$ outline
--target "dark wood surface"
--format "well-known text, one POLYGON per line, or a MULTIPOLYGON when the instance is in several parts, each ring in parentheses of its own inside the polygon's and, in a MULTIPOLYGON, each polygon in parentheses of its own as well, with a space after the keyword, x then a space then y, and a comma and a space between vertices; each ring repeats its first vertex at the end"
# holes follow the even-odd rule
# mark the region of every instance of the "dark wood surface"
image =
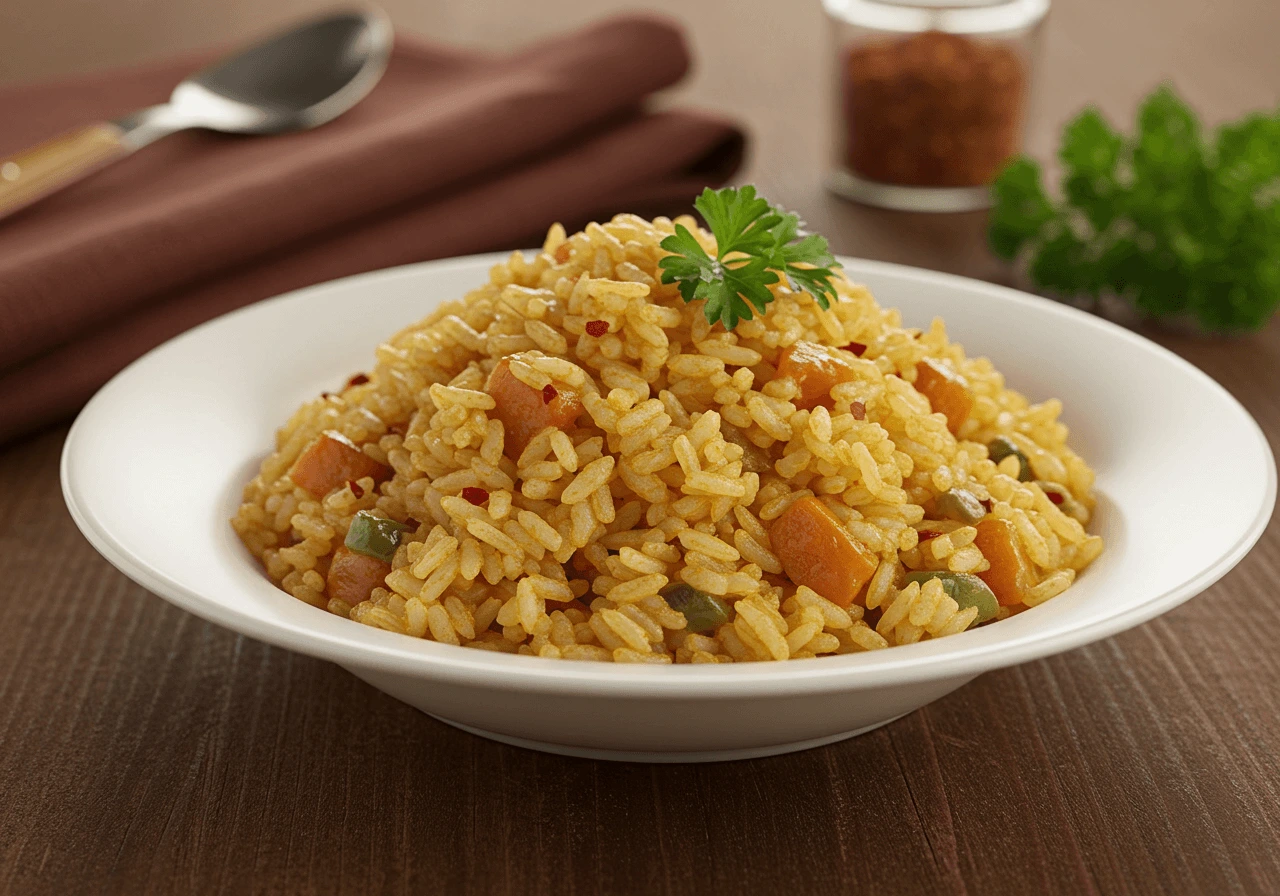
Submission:
MULTIPOLYGON (((0 452, 0 892, 21 894, 218 892, 648 893, 1278 893, 1280 884, 1280 523, 1227 578, 1182 608, 1118 637, 1050 659, 983 676, 960 691, 877 732, 822 749, 772 759, 704 766, 623 765, 561 758, 498 745, 451 729, 371 689, 337 667, 244 639, 177 610, 120 576, 81 539, 62 505, 56 472, 63 431, 53 431, 0 452)), ((759 143, 749 175, 830 235, 838 250, 997 279, 1008 276, 982 249, 982 215, 926 217, 875 211, 832 201, 820 189, 821 142, 810 130, 820 111, 821 21, 816 3, 802 6, 788 30, 782 4, 722 9, 719 27, 691 12, 695 44, 706 63, 690 95, 746 117, 759 143), (781 70, 762 73, 733 42, 774 39, 764 59, 781 70)), ((1063 119, 1090 98, 1127 119, 1139 95, 1167 76, 1213 121, 1280 97, 1280 10, 1273 1, 1060 0, 1050 24, 1030 147, 1047 156, 1063 119)), ((1254 338, 1221 341, 1153 334, 1231 389, 1259 420, 1274 445, 1280 437, 1280 327, 1254 338)))

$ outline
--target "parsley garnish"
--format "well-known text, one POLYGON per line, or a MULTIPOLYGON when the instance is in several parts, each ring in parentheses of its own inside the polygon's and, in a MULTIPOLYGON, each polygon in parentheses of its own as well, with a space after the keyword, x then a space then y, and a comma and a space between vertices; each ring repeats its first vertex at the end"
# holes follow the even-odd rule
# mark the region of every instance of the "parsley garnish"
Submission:
POLYGON ((1153 318, 1192 316, 1207 331, 1260 329, 1280 305, 1280 113, 1252 115, 1222 127, 1207 141, 1195 115, 1169 87, 1160 87, 1142 105, 1133 137, 1115 132, 1095 109, 1088 109, 1066 127, 1059 155, 1063 166, 1062 201, 1052 201, 1043 187, 1039 165, 1025 156, 1012 162, 997 179, 988 237, 994 252, 1005 258, 1026 257, 1031 280, 1041 289, 1069 297, 1115 294, 1153 318))
POLYGON ((782 211, 758 195, 752 185, 739 188, 707 189, 693 202, 717 241, 716 257, 710 256, 686 228, 677 224, 675 233, 662 241, 661 247, 672 254, 660 260, 663 283, 676 283, 685 302, 705 300, 704 313, 709 323, 722 322, 726 329, 733 329, 740 319, 753 319, 753 309, 763 314, 773 295, 768 287, 778 282, 780 273, 792 290, 808 292, 824 310, 838 297, 831 281, 839 264, 830 253, 826 238, 816 234, 802 234, 800 221, 797 215, 782 211))

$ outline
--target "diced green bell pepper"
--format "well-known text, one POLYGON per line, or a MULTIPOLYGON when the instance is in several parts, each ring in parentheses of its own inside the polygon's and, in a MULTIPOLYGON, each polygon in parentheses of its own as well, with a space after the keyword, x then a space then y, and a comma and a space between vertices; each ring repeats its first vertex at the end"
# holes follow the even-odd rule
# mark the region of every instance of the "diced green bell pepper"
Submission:
POLYGON ((959 605, 960 611, 971 607, 978 607, 978 614, 969 627, 976 626, 993 618, 997 615, 999 604, 993 592, 982 580, 975 575, 942 571, 920 571, 907 574, 907 583, 916 582, 923 585, 931 579, 938 579, 946 592, 959 605))
POLYGON ((403 532, 411 527, 394 520, 376 516, 368 510, 358 512, 351 523, 344 543, 349 550, 379 559, 387 563, 391 563, 403 532))
POLYGON ((684 583, 674 583, 662 589, 660 593, 670 607, 685 616, 687 623, 687 632, 703 633, 715 630, 721 625, 729 621, 732 612, 730 605, 720 598, 703 592, 684 583))

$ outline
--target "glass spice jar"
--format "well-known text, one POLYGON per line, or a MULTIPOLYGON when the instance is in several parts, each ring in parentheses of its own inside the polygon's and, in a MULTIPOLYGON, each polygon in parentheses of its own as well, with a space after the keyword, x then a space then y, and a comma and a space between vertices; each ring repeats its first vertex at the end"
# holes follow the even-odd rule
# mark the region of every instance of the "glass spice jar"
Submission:
POLYGON ((835 118, 835 159, 827 186, 836 193, 874 206, 921 211, 958 211, 982 208, 990 204, 989 185, 1006 161, 1021 150, 1030 76, 1041 24, 1049 8, 1049 0, 824 0, 836 47, 838 109, 835 118))

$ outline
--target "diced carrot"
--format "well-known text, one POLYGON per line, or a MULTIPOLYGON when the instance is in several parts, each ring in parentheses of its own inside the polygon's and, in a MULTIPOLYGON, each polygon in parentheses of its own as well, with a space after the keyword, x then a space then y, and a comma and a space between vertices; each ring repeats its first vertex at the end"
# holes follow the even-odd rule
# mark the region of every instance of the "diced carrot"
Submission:
POLYGON ((842 607, 848 607, 877 568, 878 560, 874 554, 854 539, 836 516, 818 498, 806 496, 792 503, 773 524, 770 531, 770 539, 787 575, 794 584, 807 586, 819 594, 842 607))
POLYGON ((319 499, 349 482, 372 476, 376 483, 390 478, 392 470, 364 453, 348 438, 336 431, 326 431, 301 454, 288 474, 293 482, 319 499))
POLYGON ((812 342, 798 341, 785 349, 780 355, 777 371, 778 378, 789 377, 795 381, 799 389, 799 394, 793 401, 797 408, 810 410, 819 405, 831 408, 834 403, 830 396, 830 390, 837 384, 853 380, 855 376, 853 366, 832 348, 812 342))
POLYGON ((393 570, 390 564, 378 558, 352 551, 342 544, 335 553, 330 565, 327 577, 326 591, 329 597, 341 599, 353 607, 368 599, 373 589, 384 585, 386 576, 393 570))
POLYGON ((485 391, 495 399, 496 405, 493 413, 504 425, 504 452, 513 460, 517 460, 530 440, 540 431, 550 426, 565 430, 570 429, 584 409, 579 396, 575 391, 562 387, 553 389, 545 394, 523 383, 511 372, 508 359, 502 359, 490 374, 485 391))
POLYGON ((972 411, 974 400, 967 383, 961 375, 931 359, 925 359, 917 364, 915 388, 928 399, 934 412, 944 414, 950 432, 956 433, 972 411))
POLYGON ((1016 531, 1011 523, 1004 519, 988 518, 978 523, 975 544, 989 563, 991 568, 977 574, 990 587, 1000 604, 1005 606, 1021 604, 1032 586, 1033 571, 1021 548, 1016 531))

